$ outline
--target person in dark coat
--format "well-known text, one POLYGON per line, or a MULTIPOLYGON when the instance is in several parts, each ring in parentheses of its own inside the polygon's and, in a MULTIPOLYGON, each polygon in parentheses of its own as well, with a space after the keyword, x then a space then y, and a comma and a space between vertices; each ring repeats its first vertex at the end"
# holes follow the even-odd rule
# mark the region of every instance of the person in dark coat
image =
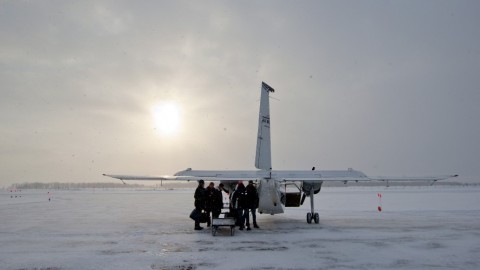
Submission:
POLYGON ((237 224, 240 228, 238 229, 243 230, 245 226, 244 214, 246 205, 245 204, 245 187, 243 184, 243 182, 239 181, 239 182, 236 189, 235 190, 232 194, 231 199, 231 204, 233 205, 233 209, 236 211, 237 219, 237 224))
POLYGON ((220 215, 223 208, 223 196, 222 192, 223 188, 223 184, 221 182, 218 187, 218 189, 213 189, 213 197, 214 197, 212 205, 212 218, 218 218, 220 215))
POLYGON ((201 230, 204 228, 200 226, 200 221, 201 213, 205 208, 206 197, 205 194, 204 181, 202 180, 197 181, 199 182, 198 186, 195 191, 194 198, 195 199, 194 204, 197 214, 195 221, 195 230, 201 230))
POLYGON ((249 213, 250 211, 252 215, 252 219, 254 228, 259 228, 256 221, 256 209, 258 208, 259 198, 257 190, 251 179, 249 183, 246 188, 246 192, 245 196, 246 200, 246 207, 247 209, 245 215, 247 230, 250 228, 249 219, 249 213))
POLYGON ((205 206, 205 210, 208 216, 207 227, 210 227, 211 223, 210 222, 210 215, 216 207, 216 203, 215 192, 214 183, 212 182, 210 182, 208 187, 206 188, 205 193, 206 197, 205 206))

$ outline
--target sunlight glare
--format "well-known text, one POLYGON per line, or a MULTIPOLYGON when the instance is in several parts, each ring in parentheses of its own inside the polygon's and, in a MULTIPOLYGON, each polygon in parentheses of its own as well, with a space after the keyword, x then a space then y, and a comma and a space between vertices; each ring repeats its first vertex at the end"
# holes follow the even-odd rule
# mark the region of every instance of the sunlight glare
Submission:
POLYGON ((177 133, 179 129, 180 125, 180 114, 178 106, 174 103, 171 102, 167 103, 162 103, 157 105, 153 107, 152 111, 154 124, 155 128, 160 134, 165 135, 172 135, 177 133))

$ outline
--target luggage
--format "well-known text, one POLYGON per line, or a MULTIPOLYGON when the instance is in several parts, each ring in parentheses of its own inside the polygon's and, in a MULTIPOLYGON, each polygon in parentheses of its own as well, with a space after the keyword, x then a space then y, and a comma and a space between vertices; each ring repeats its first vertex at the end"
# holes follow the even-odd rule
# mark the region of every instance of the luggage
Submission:
POLYGON ((199 213, 198 212, 196 209, 193 209, 189 217, 193 220, 195 221, 199 213))
POLYGON ((225 213, 225 217, 228 218, 226 217, 235 218, 237 217, 236 211, 234 210, 230 210, 230 212, 225 213))
POLYGON ((199 223, 207 223, 209 221, 209 217, 206 212, 200 212, 195 209, 193 209, 189 217, 193 220, 195 221, 198 216, 200 215, 199 223))

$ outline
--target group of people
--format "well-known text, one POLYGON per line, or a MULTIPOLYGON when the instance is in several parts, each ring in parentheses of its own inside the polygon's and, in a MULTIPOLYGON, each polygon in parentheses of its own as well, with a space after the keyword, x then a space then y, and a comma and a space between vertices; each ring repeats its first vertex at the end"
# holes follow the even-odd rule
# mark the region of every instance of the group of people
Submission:
POLYGON ((210 214, 212 214, 213 218, 219 217, 221 210, 223 207, 223 195, 222 193, 224 185, 221 182, 216 190, 212 181, 207 188, 204 188, 204 183, 203 179, 198 181, 199 184, 195 192, 194 197, 195 201, 194 204, 197 215, 195 219, 195 230, 200 230, 204 229, 200 225, 201 214, 204 210, 207 214, 208 218, 207 222, 207 226, 210 226, 211 219, 210 218, 210 214))
POLYGON ((257 190, 252 180, 251 179, 246 187, 245 187, 242 181, 239 182, 236 189, 232 193, 230 197, 230 213, 236 214, 237 224, 240 228, 238 229, 242 230, 246 227, 247 230, 251 230, 250 226, 249 213, 253 214, 252 215, 252 219, 254 228, 259 228, 256 221, 256 208, 258 208, 259 199, 257 190))
MULTIPOLYGON (((223 183, 220 183, 216 189, 214 183, 210 182, 207 188, 204 188, 205 183, 203 180, 199 180, 197 189, 195 191, 194 197, 195 201, 194 205, 197 213, 205 212, 208 215, 207 226, 211 226, 210 213, 213 218, 218 218, 223 208, 223 196, 222 191, 230 195, 230 203, 228 216, 236 218, 236 225, 242 230, 246 229, 251 230, 249 219, 250 213, 252 214, 253 228, 259 228, 259 227, 256 221, 256 208, 258 208, 259 199, 257 190, 252 180, 251 179, 246 187, 245 187, 242 181, 239 181, 235 190, 230 194, 224 187, 223 183)), ((195 230, 201 230, 204 229, 200 225, 201 214, 198 214, 195 220, 195 230)))

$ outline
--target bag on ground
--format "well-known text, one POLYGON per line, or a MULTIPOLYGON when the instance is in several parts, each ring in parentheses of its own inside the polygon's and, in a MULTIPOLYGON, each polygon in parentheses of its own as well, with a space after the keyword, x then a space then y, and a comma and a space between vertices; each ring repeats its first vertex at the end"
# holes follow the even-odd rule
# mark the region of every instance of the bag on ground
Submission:
POLYGON ((193 209, 189 217, 193 220, 195 221, 199 214, 197 210, 198 209, 193 209))

